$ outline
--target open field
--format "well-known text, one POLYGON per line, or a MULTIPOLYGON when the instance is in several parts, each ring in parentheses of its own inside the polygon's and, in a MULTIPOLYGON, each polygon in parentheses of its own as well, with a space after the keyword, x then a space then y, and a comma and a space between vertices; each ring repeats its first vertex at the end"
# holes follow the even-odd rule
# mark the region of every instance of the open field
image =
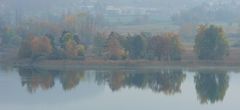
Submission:
POLYGON ((150 32, 154 34, 159 34, 163 32, 170 31, 174 31, 174 32, 178 30, 179 26, 170 24, 165 24, 158 23, 154 24, 149 24, 133 25, 127 25, 115 26, 104 28, 103 27, 102 31, 110 31, 108 30, 116 32, 123 34, 132 33, 149 32, 150 32))

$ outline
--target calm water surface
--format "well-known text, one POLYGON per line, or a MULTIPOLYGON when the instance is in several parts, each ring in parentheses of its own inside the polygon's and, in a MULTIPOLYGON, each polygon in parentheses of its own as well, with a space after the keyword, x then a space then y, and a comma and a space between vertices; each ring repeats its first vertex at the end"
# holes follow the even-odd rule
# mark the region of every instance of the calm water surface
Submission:
POLYGON ((34 69, 20 68, 10 69, 2 68, 0 71, 0 109, 3 110, 80 110, 78 109, 87 110, 154 110, 158 109, 169 110, 239 110, 240 104, 240 72, 228 70, 223 70, 211 69, 206 70, 202 69, 196 70, 172 69, 156 69, 152 70, 130 69, 96 69, 68 70, 50 70, 34 69))

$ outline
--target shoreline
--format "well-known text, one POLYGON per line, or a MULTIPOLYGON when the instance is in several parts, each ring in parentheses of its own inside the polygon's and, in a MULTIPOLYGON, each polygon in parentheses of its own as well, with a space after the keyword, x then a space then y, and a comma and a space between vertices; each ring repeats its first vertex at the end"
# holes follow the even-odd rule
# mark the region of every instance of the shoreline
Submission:
POLYGON ((56 69, 105 69, 153 69, 169 69, 173 68, 192 69, 240 69, 240 62, 236 61, 235 62, 225 61, 173 61, 169 62, 161 61, 139 60, 129 60, 119 61, 91 60, 84 61, 72 60, 41 60, 43 61, 29 63, 31 62, 27 61, 23 61, 19 62, 13 64, 14 67, 30 67, 37 68, 56 69))
POLYGON ((202 61, 197 59, 192 49, 189 49, 184 53, 181 61, 159 61, 142 59, 138 60, 133 60, 129 59, 125 60, 117 60, 115 61, 111 60, 95 59, 97 58, 88 57, 87 56, 85 60, 72 60, 68 59, 62 60, 56 60, 42 59, 34 62, 30 59, 18 59, 16 55, 17 55, 17 50, 15 49, 6 49, 9 51, 4 51, 0 57, 0 65, 7 65, 17 67, 30 67, 51 68, 102 68, 133 68, 151 68, 155 69, 162 68, 221 68, 240 68, 240 48, 231 48, 230 55, 228 56, 223 60, 214 60, 202 61))

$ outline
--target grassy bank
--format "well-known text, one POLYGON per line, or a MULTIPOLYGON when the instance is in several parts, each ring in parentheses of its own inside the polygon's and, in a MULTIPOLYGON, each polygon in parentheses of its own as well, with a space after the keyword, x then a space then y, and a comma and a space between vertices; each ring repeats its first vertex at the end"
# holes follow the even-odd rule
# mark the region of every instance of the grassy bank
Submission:
POLYGON ((222 69, 227 68, 239 68, 240 66, 240 62, 236 62, 218 61, 188 61, 168 62, 154 61, 144 60, 132 61, 128 60, 122 61, 114 61, 94 60, 80 61, 72 60, 45 60, 41 61, 32 63, 25 63, 27 62, 17 64, 16 66, 24 66, 44 68, 55 69, 64 68, 64 69, 87 68, 95 69, 99 68, 103 68, 107 69, 111 68, 126 69, 138 68, 145 69, 149 69, 168 68, 188 68, 186 69, 193 68, 207 68, 209 69, 214 68, 218 68, 222 69))
POLYGON ((107 60, 87 59, 83 61, 77 60, 42 60, 33 62, 33 61, 29 59, 27 60, 19 60, 13 56, 16 55, 16 51, 10 51, 11 53, 6 54, 4 58, 1 58, 0 63, 3 64, 11 64, 17 66, 31 66, 49 68, 58 68, 65 67, 63 68, 73 67, 77 68, 82 67, 104 68, 112 67, 123 68, 129 68, 127 67, 135 68, 133 67, 142 68, 153 68, 172 67, 197 68, 201 67, 205 68, 218 67, 220 68, 225 67, 231 67, 236 68, 240 67, 240 48, 232 48, 230 51, 230 55, 225 58, 224 60, 218 61, 213 61, 215 60, 209 61, 203 61, 197 60, 197 58, 193 51, 193 49, 189 47, 190 48, 186 48, 185 52, 183 52, 182 61, 164 61, 144 60, 123 60, 115 61, 107 60))

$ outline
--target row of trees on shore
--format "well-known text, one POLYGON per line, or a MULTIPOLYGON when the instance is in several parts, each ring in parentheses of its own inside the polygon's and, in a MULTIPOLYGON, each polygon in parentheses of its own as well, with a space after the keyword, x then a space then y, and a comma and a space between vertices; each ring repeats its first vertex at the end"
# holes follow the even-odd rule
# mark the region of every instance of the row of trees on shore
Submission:
MULTIPOLYGON (((92 41, 89 43, 84 42, 79 35, 75 34, 71 32, 64 31, 60 37, 55 37, 51 35, 46 35, 43 37, 29 37, 24 40, 23 41, 19 50, 19 58, 30 58, 35 60, 43 58, 44 59, 79 59, 83 60, 85 57, 89 57, 108 60, 122 60, 129 59, 134 60, 147 59, 165 61, 178 61, 182 59, 182 54, 184 51, 184 47, 182 43, 179 39, 180 36, 176 33, 172 32, 168 32, 158 35, 153 35, 150 33, 146 33, 122 35, 113 31, 109 34, 99 33, 93 37, 92 41)), ((220 60, 229 54, 229 45, 228 41, 224 35, 224 32, 222 28, 214 25, 200 25, 195 39, 194 51, 200 60, 220 60)))

